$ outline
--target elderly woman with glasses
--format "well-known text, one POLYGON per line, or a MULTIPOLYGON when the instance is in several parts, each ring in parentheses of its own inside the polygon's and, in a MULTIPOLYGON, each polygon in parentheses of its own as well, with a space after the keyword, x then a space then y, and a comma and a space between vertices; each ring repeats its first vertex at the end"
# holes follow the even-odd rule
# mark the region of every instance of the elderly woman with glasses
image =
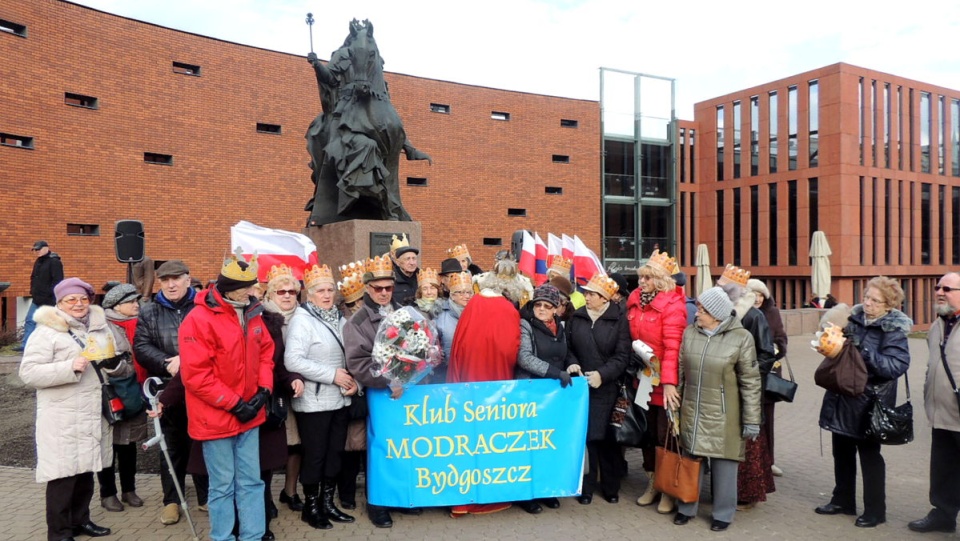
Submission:
POLYGON ((815 513, 827 515, 856 515, 856 464, 858 455, 863 478, 864 512, 855 521, 856 527, 874 527, 886 520, 885 491, 885 464, 879 443, 864 439, 865 422, 874 400, 880 400, 894 408, 897 394, 897 379, 908 370, 910 362, 907 334, 911 331, 913 321, 896 308, 904 301, 904 294, 897 280, 882 276, 868 280, 862 303, 850 309, 842 303, 824 315, 825 319, 841 322, 849 309, 843 334, 860 353, 866 365, 868 377, 866 392, 856 397, 841 395, 828 390, 824 393, 819 422, 820 427, 832 433, 835 485, 830 502, 816 508, 815 513))
POLYGON ((448 364, 454 336, 462 310, 473 297, 474 292, 471 273, 465 272, 448 274, 447 280, 450 296, 448 302, 444 304, 440 313, 435 320, 438 336, 443 352, 443 362, 434 368, 434 372, 431 378, 431 383, 442 383, 446 381, 448 364))
POLYGON ((53 290, 57 305, 39 307, 34 316, 37 327, 27 345, 19 368, 19 376, 26 385, 37 390, 37 408, 36 431, 37 455, 36 479, 38 483, 46 483, 46 506, 47 540, 52 541, 71 539, 78 535, 107 536, 112 531, 91 522, 89 507, 94 491, 94 473, 112 463, 112 430, 103 417, 101 401, 101 382, 91 359, 102 358, 97 351, 112 355, 116 347, 114 335, 101 308, 90 304, 94 296, 93 287, 78 278, 68 278, 58 283, 53 290))

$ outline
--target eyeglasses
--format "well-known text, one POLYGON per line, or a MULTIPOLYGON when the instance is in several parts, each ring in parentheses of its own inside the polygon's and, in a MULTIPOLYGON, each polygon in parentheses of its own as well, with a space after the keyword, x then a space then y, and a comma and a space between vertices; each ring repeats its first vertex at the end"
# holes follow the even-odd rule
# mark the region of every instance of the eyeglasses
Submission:
POLYGON ((953 291, 957 291, 960 290, 960 288, 954 287, 944 286, 938 285, 934 287, 934 291, 937 292, 941 291, 941 290, 945 293, 949 293, 953 291))
POLYGON ((464 296, 471 296, 473 293, 473 291, 465 290, 463 291, 457 291, 451 292, 451 296, 459 296, 457 297, 464 296))
POLYGON ((534 309, 546 309, 548 310, 554 309, 558 308, 551 303, 545 302, 540 301, 533 304, 534 309))
POLYGON ((86 305, 90 304, 90 299, 87 297, 70 297, 66 298, 62 298, 59 302, 69 305, 86 305))
POLYGON ((288 295, 295 296, 299 293, 297 291, 292 289, 284 290, 280 289, 282 290, 276 290, 275 292, 277 296, 281 296, 288 295))
POLYGON ((395 289, 393 285, 385 286, 381 286, 367 285, 372 289, 373 289, 375 293, 391 292, 395 289))

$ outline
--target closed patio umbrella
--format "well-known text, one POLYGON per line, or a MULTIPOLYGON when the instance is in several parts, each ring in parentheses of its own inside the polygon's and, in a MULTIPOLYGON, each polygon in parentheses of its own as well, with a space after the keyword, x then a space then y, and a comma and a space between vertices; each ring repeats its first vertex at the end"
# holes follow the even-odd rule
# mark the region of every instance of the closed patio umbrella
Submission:
POLYGON ((831 270, 829 257, 832 253, 824 233, 821 231, 815 231, 812 237, 810 251, 812 275, 811 283, 814 296, 823 298, 830 293, 831 283, 831 270))
POLYGON ((695 261, 696 273, 695 292, 697 296, 713 286, 710 267, 710 258, 708 249, 706 244, 698 244, 695 261))

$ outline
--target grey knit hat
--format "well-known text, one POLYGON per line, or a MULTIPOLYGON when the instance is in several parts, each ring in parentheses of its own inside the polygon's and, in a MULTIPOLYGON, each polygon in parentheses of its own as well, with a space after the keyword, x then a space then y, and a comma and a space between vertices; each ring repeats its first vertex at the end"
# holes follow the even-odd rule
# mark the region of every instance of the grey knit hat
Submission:
POLYGON ((103 309, 109 309, 129 301, 139 299, 141 296, 134 285, 126 283, 115 286, 110 289, 103 298, 102 305, 103 309))
POLYGON ((549 303, 558 308, 560 304, 560 291, 552 285, 548 284, 544 284, 536 288, 533 295, 532 303, 539 301, 544 301, 549 303))
POLYGON ((712 287, 701 293, 697 300, 704 310, 716 319, 720 321, 724 321, 730 317, 734 307, 728 296, 721 287, 712 287))

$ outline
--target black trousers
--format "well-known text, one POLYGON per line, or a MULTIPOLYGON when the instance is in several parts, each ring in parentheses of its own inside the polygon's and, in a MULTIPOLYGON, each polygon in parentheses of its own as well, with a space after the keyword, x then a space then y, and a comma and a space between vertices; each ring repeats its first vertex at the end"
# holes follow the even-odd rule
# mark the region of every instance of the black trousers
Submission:
POLYGON ((856 509, 856 462, 859 455, 863 483, 864 515, 885 520, 885 462, 880 452, 881 444, 861 439, 857 439, 833 433, 832 441, 834 464, 835 486, 831 503, 850 509, 856 509))
POLYGON ((97 479, 100 485, 100 497, 105 498, 118 495, 115 473, 119 471, 121 490, 125 493, 135 491, 135 476, 137 469, 137 445, 134 441, 125 445, 113 445, 114 457, 114 464, 97 473, 97 479))
POLYGON ((360 470, 366 459, 366 451, 344 451, 341 455, 341 467, 337 477, 337 488, 341 502, 356 502, 357 480, 360 470))
POLYGON ((960 460, 960 432, 938 429, 933 429, 932 434, 930 461, 930 488, 929 493, 930 503, 947 519, 955 521, 960 508, 960 460))
POLYGON ((620 446, 616 442, 607 440, 587 442, 588 461, 589 467, 588 472, 584 475, 582 493, 584 495, 592 495, 599 488, 605 497, 617 496, 620 488, 623 461, 620 452, 620 446))
POLYGON ((344 449, 349 418, 348 407, 332 411, 312 412, 297 412, 298 428, 303 447, 303 455, 300 474, 300 482, 306 489, 307 485, 317 485, 324 479, 336 478, 341 468, 341 455, 344 449))
POLYGON ((46 485, 46 519, 48 531, 47 537, 48 541, 58 541, 73 537, 73 529, 90 521, 90 515, 89 506, 94 493, 94 475, 92 471, 50 481, 46 485))
MULTIPOLYGON (((165 410, 160 422, 162 432, 168 448, 168 452, 181 488, 186 491, 185 483, 187 467, 193 442, 187 431, 187 416, 185 407, 176 407, 165 410)), ((163 505, 181 503, 165 459, 161 457, 161 483, 163 491, 163 505)), ((197 494, 198 503, 202 505, 207 503, 209 480, 207 475, 192 475, 197 494)), ((200 446, 196 446, 199 452, 200 446)))

